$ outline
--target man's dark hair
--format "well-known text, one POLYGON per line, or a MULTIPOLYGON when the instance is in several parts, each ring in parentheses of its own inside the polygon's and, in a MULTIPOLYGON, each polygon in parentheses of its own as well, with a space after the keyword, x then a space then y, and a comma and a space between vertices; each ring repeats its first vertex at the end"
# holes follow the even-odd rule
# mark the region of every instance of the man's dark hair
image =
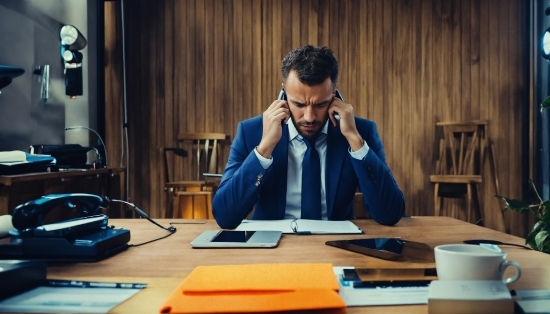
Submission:
POLYGON ((330 76, 333 86, 336 86, 338 75, 338 63, 334 55, 332 50, 325 46, 317 47, 310 45, 306 45, 293 50, 286 55, 282 61, 282 74, 283 82, 285 82, 287 77, 291 70, 296 70, 299 81, 304 84, 310 86, 318 85, 324 82, 330 76))

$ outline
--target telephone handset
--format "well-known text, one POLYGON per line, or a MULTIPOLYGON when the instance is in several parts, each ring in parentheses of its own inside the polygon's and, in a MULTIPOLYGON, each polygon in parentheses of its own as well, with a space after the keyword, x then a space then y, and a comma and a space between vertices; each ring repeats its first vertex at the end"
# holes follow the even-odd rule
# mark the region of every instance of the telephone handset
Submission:
POLYGON ((43 218, 55 207, 59 205, 65 204, 72 208, 76 204, 80 205, 81 209, 79 218, 87 217, 101 214, 101 204, 103 203, 103 199, 99 196, 90 194, 78 193, 73 193, 71 194, 51 194, 43 196, 40 198, 30 201, 20 205, 15 208, 12 217, 12 223, 15 228, 21 231, 26 229, 39 227, 43 225, 43 218))
MULTIPOLYGON (((283 87, 280 92, 278 98, 278 100, 287 100, 286 92, 285 91, 284 87, 283 87)), ((335 92, 335 97, 340 99, 340 100, 344 101, 343 97, 340 92, 336 89, 335 92)), ((336 113, 334 113, 334 118, 339 121, 340 120, 340 116, 336 113)))

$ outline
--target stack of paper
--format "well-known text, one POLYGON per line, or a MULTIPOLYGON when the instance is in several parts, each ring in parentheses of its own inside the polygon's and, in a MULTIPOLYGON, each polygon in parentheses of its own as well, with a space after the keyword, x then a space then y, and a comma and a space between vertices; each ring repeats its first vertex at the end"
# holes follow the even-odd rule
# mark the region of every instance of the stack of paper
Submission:
POLYGON ((25 152, 16 150, 17 151, 0 151, 0 163, 15 163, 26 162, 26 154, 25 152))
POLYGON ((234 312, 238 313, 328 309, 334 309, 345 308, 345 303, 338 294, 338 282, 333 272, 332 264, 253 264, 251 265, 204 266, 196 267, 192 272, 178 287, 167 300, 161 309, 160 313, 221 313, 234 312))

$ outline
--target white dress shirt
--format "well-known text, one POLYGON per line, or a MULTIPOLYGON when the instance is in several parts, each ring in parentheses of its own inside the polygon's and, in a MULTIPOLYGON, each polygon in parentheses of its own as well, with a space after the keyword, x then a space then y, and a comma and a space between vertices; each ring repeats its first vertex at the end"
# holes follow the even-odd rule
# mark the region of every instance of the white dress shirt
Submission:
MULTIPOLYGON (((287 123, 289 132, 288 163, 287 178, 287 187, 286 204, 285 219, 301 218, 301 201, 302 179, 302 165, 303 157, 307 149, 306 145, 303 138, 298 132, 290 118, 287 123)), ((327 120, 315 145, 319 155, 321 167, 321 216, 323 220, 327 220, 326 192, 325 183, 327 143, 327 133, 329 120, 327 120)), ((349 149, 350 155, 354 158, 361 160, 367 155, 369 148, 365 141, 363 147, 354 153, 349 149)), ((269 159, 260 155, 255 148, 255 153, 257 157, 264 169, 268 169, 274 161, 271 155, 269 159)))

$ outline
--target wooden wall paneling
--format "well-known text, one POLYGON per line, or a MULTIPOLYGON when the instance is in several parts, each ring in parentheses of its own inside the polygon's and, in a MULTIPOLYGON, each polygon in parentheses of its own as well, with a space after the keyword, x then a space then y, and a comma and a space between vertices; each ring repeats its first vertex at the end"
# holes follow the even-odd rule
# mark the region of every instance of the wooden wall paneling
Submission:
POLYGON ((215 114, 214 105, 214 86, 213 82, 215 81, 214 50, 216 49, 216 45, 214 17, 214 6, 216 5, 216 1, 212 0, 205 0, 204 5, 204 34, 205 38, 204 43, 204 83, 205 87, 204 96, 197 104, 202 109, 199 111, 203 112, 204 118, 204 126, 202 130, 204 132, 208 132, 213 131, 213 115, 215 114))
POLYGON ((300 24, 299 29, 300 27, 300 41, 298 46, 302 46, 305 45, 309 43, 309 20, 310 4, 310 0, 302 0, 304 1, 300 1, 300 19, 299 17, 300 24))
POLYGON ((271 23, 272 43, 271 41, 272 57, 271 61, 272 65, 272 72, 264 74, 271 78, 272 85, 269 86, 272 94, 267 99, 265 107, 266 109, 277 97, 279 90, 279 85, 282 81, 281 66, 281 60, 289 51, 283 51, 281 43, 282 37, 287 34, 282 34, 282 27, 283 5, 281 0, 272 0, 272 18, 271 23))
POLYGON ((317 16, 317 23, 318 35, 317 44, 321 46, 328 46, 329 44, 330 29, 329 18, 330 13, 328 0, 318 0, 317 9, 318 7, 317 16))
POLYGON ((362 102, 359 102, 360 88, 360 81, 358 78, 360 64, 359 64, 361 55, 363 52, 359 50, 359 44, 360 40, 359 35, 359 29, 358 25, 360 25, 359 16, 359 6, 357 6, 355 10, 351 8, 348 12, 348 33, 349 39, 346 51, 349 57, 349 66, 346 72, 347 72, 349 90, 357 91, 351 94, 350 98, 348 97, 344 98, 347 102, 351 103, 354 109, 356 115, 364 117, 364 109, 366 105, 362 102))
MULTIPOLYGON (((335 54, 337 56, 338 49, 339 45, 339 41, 341 34, 339 26, 339 0, 328 0, 329 14, 329 45, 328 45, 335 54)), ((344 99, 347 99, 346 91, 342 89, 344 99)), ((342 69, 342 65, 338 59, 339 63, 339 71, 343 70, 342 69)), ((341 80, 339 76, 339 85, 341 80)), ((339 88, 343 88, 340 85, 339 88)))
POLYGON ((318 8, 318 0, 309 0, 309 12, 307 21, 308 23, 308 39, 307 43, 314 45, 319 45, 319 38, 318 34, 319 32, 318 13, 319 15, 318 8))
POLYGON ((393 45, 394 30, 393 15, 393 1, 384 1, 382 5, 382 12, 383 22, 381 31, 383 36, 382 43, 382 57, 380 60, 382 64, 378 77, 382 78, 383 83, 381 87, 382 97, 381 101, 382 111, 382 116, 377 120, 378 128, 382 130, 383 138, 385 138, 384 147, 387 159, 387 163, 393 170, 400 174, 396 180, 401 187, 404 178, 401 164, 394 149, 399 138, 391 138, 389 134, 393 134, 392 114, 391 111, 393 100, 393 95, 395 92, 395 86, 393 80, 393 75, 394 69, 393 64, 395 49, 393 45))
MULTIPOLYGON (((195 46, 197 41, 197 35, 196 2, 192 0, 186 1, 175 1, 179 14, 183 20, 180 28, 174 30, 178 35, 178 40, 182 40, 181 49, 175 53, 181 59, 178 63, 186 62, 182 67, 185 72, 179 73, 178 78, 179 82, 178 89, 181 94, 180 98, 176 100, 179 104, 181 113, 177 133, 186 132, 184 133, 198 132, 196 114, 196 104, 199 99, 197 85, 199 84, 197 75, 196 62, 197 51, 195 46)), ((181 179, 188 178, 186 179, 194 178, 191 163, 193 152, 189 150, 189 146, 181 146, 188 151, 188 157, 184 158, 178 158, 178 164, 175 168, 181 179)))
MULTIPOLYGON (((496 130, 496 120, 489 112, 489 103, 490 95, 489 80, 491 71, 490 68, 490 62, 492 50, 490 47, 489 42, 491 35, 489 16, 494 16, 490 14, 488 2, 481 2, 479 5, 479 57, 478 65, 479 71, 479 78, 472 78, 472 86, 479 85, 479 97, 478 101, 479 111, 479 116, 487 118, 489 122, 487 128, 487 137, 494 141, 496 140, 493 135, 496 130)), ((485 188, 486 184, 485 182, 481 188, 480 186, 481 199, 485 200, 485 204, 487 207, 487 197, 490 193, 489 189, 485 188)), ((483 208, 485 219, 484 223, 487 223, 491 216, 489 211, 488 211, 486 206, 483 208)), ((486 183, 488 176, 487 167, 485 167, 483 174, 486 183)))
POLYGON ((470 76, 469 80, 470 88, 470 113, 472 117, 481 117, 480 108, 481 106, 480 99, 480 35, 481 30, 480 23, 481 25, 480 16, 480 1, 472 0, 469 7, 470 11, 470 57, 470 76))
MULTIPOLYGON (((402 188, 407 190, 410 195, 414 195, 414 184, 418 169, 418 165, 414 165, 421 159, 410 158, 415 155, 415 139, 421 133, 417 132, 422 128, 412 129, 402 121, 410 121, 410 124, 416 124, 419 119, 420 112, 417 107, 416 93, 419 89, 420 82, 417 78, 418 72, 415 71, 415 67, 418 62, 417 49, 418 45, 417 40, 418 35, 415 28, 415 24, 417 17, 415 8, 416 4, 412 2, 403 1, 398 4, 398 14, 404 22, 396 24, 401 29, 402 36, 399 36, 403 48, 400 53, 402 71, 403 71, 401 82, 401 92, 402 96, 398 103, 394 104, 395 108, 400 108, 399 113, 399 118, 397 122, 402 143, 401 152, 401 157, 405 151, 409 158, 400 158, 404 168, 410 169, 407 177, 404 181, 402 188)), ((401 51, 398 47, 395 51, 401 51)))
POLYGON ((224 65, 225 71, 224 76, 225 80, 224 89, 225 101, 227 102, 224 106, 223 111, 226 118, 224 125, 225 129, 230 131, 225 133, 233 134, 236 129, 233 119, 234 112, 233 111, 233 105, 235 90, 233 75, 235 66, 234 64, 233 41, 231 35, 233 31, 232 29, 233 21, 233 1, 223 1, 224 5, 224 38, 223 42, 224 60, 224 65))
POLYGON ((470 6, 472 5, 470 0, 465 0, 458 3, 461 12, 460 23, 461 36, 460 40, 461 46, 461 75, 460 80, 461 90, 458 91, 461 97, 461 105, 462 115, 465 120, 471 120, 478 116, 475 112, 472 107, 471 82, 471 68, 472 64, 471 55, 471 33, 472 35, 471 13, 470 6))
MULTIPOLYGON (((214 1, 214 44, 212 45, 214 62, 213 75, 213 96, 212 111, 208 113, 212 120, 213 128, 205 131, 210 132, 226 133, 225 122, 230 106, 228 105, 230 102, 225 93, 224 86, 227 79, 225 76, 226 70, 226 63, 224 59, 224 51, 223 47, 225 35, 224 30, 224 11, 225 1, 214 1)), ((219 171, 222 171, 225 165, 218 165, 219 171)))
POLYGON ((250 117, 254 116, 252 101, 252 73, 253 69, 252 32, 251 5, 250 0, 243 0, 242 7, 243 14, 242 15, 242 66, 243 64, 242 73, 242 91, 241 96, 237 99, 237 103, 242 104, 243 108, 243 117, 250 117))
MULTIPOLYGON (((431 42, 433 50, 431 51, 432 55, 433 83, 431 87, 433 91, 433 97, 431 109, 432 119, 430 129, 434 139, 436 139, 433 144, 432 160, 437 160, 438 156, 439 138, 443 137, 441 129, 436 127, 436 122, 443 121, 445 120, 441 111, 443 102, 442 93, 438 91, 445 90, 442 81, 444 71, 443 62, 443 54, 447 52, 434 48, 436 47, 444 47, 442 31, 442 15, 441 0, 437 0, 432 2, 431 12, 432 24, 430 25, 433 36, 431 42)), ((432 173, 435 173, 435 162, 433 162, 430 168, 432 173)), ((442 215, 446 215, 447 206, 445 205, 441 212, 442 215)), ((432 183, 430 189, 433 194, 434 187, 432 183)))
MULTIPOLYGON (((252 92, 253 112, 253 116, 260 115, 264 110, 265 106, 262 101, 262 97, 264 84, 264 77, 262 73, 262 35, 261 2, 252 0, 251 2, 252 6, 252 49, 253 49, 252 56, 252 81, 250 87, 252 92)), ((275 89, 275 93, 278 93, 278 85, 275 89)), ((289 12, 288 16, 291 16, 289 12)))
POLYGON ((302 22, 301 9, 302 1, 296 1, 288 0, 283 3, 288 8, 288 12, 292 17, 290 22, 291 24, 291 31, 292 49, 296 48, 300 46, 302 42, 300 36, 302 28, 300 26, 302 22))
MULTIPOLYGON (((510 66, 508 46, 509 44, 509 32, 508 27, 510 23, 508 11, 510 8, 510 0, 501 1, 494 9, 497 16, 497 26, 494 35, 498 37, 498 43, 494 46, 490 47, 495 57, 498 56, 498 62, 495 67, 497 76, 493 81, 492 90, 496 105, 491 107, 492 115, 497 122, 497 126, 495 130, 501 143, 514 138, 512 133, 521 133, 521 130, 510 129, 508 121, 509 117, 512 113, 511 109, 510 88, 508 81, 510 74, 510 66)), ((500 164, 504 165, 505 169, 510 169, 510 172, 516 172, 520 168, 521 163, 518 164, 514 163, 514 155, 521 150, 515 150, 517 143, 510 142, 506 144, 510 150, 508 154, 499 154, 497 158, 500 164)), ((505 176, 501 186, 505 191, 510 191, 511 195, 516 195, 521 198, 521 190, 516 189, 516 186, 522 186, 514 183, 510 186, 509 176, 505 176)), ((491 209, 487 206, 487 210, 491 209)))
MULTIPOLYGON (((148 169, 149 184, 145 190, 149 197, 148 207, 150 212, 153 216, 157 216, 160 209, 157 202, 157 196, 159 173, 158 160, 159 162, 157 146, 161 139, 161 133, 163 134, 161 119, 163 119, 164 96, 164 81, 165 70, 163 57, 155 59, 149 63, 150 71, 153 75, 150 79, 152 83, 151 97, 145 110, 149 113, 148 117, 149 121, 148 152, 148 162, 146 165, 148 169)), ((165 23, 154 23, 153 21, 164 18, 164 7, 166 0, 153 7, 151 4, 147 4, 150 9, 149 14, 151 15, 152 35, 156 38, 164 38, 164 29, 165 23)), ((164 54, 159 48, 156 42, 150 41, 148 45, 148 55, 152 55, 163 56, 164 54)))
MULTIPOLYGON (((529 60, 528 50, 513 49, 513 43, 511 38, 518 40, 517 45, 527 47, 529 42, 526 36, 520 36, 528 33, 527 24, 519 22, 527 19, 527 5, 509 0, 509 8, 508 17, 509 21, 507 30, 510 41, 508 45, 508 55, 510 68, 510 73, 507 78, 508 82, 507 88, 510 92, 508 114, 508 126, 507 131, 513 144, 511 159, 511 165, 516 169, 517 173, 514 177, 510 176, 505 176, 509 181, 509 186, 515 188, 518 198, 522 198, 524 194, 521 187, 526 186, 527 182, 523 181, 522 171, 524 170, 528 175, 529 168, 523 166, 528 162, 527 155, 522 155, 523 143, 529 139, 524 137, 527 127, 521 128, 515 127, 523 124, 527 121, 529 104, 527 96, 520 98, 518 95, 528 95, 528 66, 520 67, 520 60, 529 60)), ((511 220, 512 228, 516 233, 525 228, 529 229, 535 222, 531 219, 516 219, 521 217, 515 212, 514 219, 511 220), (530 226, 525 227, 525 221, 531 221, 530 226)), ((505 207, 499 202, 499 208, 505 207)), ((529 189, 529 195, 532 195, 529 189)))
MULTIPOLYGON (((488 104, 486 113, 490 118, 489 132, 492 140, 494 141, 497 152, 502 150, 505 146, 510 144, 504 144, 507 140, 507 135, 500 131, 504 125, 501 122, 501 106, 503 110, 507 103, 501 102, 501 87, 498 78, 502 78, 505 73, 500 73, 499 63, 504 61, 506 57, 500 50, 501 46, 500 41, 501 37, 500 24, 503 22, 508 23, 507 19, 503 21, 500 11, 500 6, 507 7, 507 3, 503 2, 496 6, 486 6, 488 16, 493 18, 489 18, 488 32, 487 34, 489 37, 486 44, 488 68, 489 73, 487 74, 488 84, 488 94, 487 98, 488 104)), ((509 164, 506 156, 497 153, 497 164, 502 165, 503 169, 508 169, 511 173, 514 169, 509 169, 509 164)), ((501 191, 510 191, 506 178, 500 184, 501 191)), ((485 211, 492 217, 489 207, 485 207, 485 211)), ((487 200, 490 193, 486 189, 485 194, 487 200)), ((507 101, 503 97, 502 101, 507 101)))
MULTIPOLYGON (((264 89, 262 97, 263 110, 267 109, 268 104, 271 104, 274 96, 268 96, 271 90, 275 89, 274 70, 272 61, 273 59, 273 48, 272 44, 273 40, 272 22, 273 18, 272 17, 273 3, 270 1, 263 1, 262 4, 262 55, 262 76, 265 81, 264 89)), ((279 91, 280 84, 277 84, 277 89, 271 93, 278 93, 279 91)))
POLYGON ((438 158, 433 154, 436 149, 433 133, 434 118, 431 113, 432 105, 431 99, 432 97, 432 52, 432 8, 431 1, 423 1, 414 4, 413 10, 415 18, 413 25, 415 29, 416 54, 415 55, 415 74, 416 86, 414 87, 416 104, 414 110, 418 112, 418 117, 417 121, 421 121, 425 125, 416 132, 417 137, 414 141, 414 148, 411 155, 418 162, 415 166, 416 170, 412 191, 411 208, 411 214, 418 215, 424 203, 422 198, 423 192, 422 187, 430 187, 430 192, 433 187, 429 180, 429 176, 433 171, 433 163, 428 161, 438 158))
POLYGON ((363 1, 359 3, 359 47, 360 55, 358 77, 358 95, 359 93, 358 103, 363 103, 364 108, 363 117, 371 120, 371 107, 374 106, 372 97, 373 93, 373 58, 373 34, 372 2, 363 1))
POLYGON ((123 98, 122 89, 122 58, 121 50, 122 46, 120 41, 116 40, 121 36, 120 8, 116 2, 104 2, 105 22, 105 100, 105 143, 108 154, 109 167, 116 167, 120 165, 121 155, 121 148, 122 124, 123 120, 122 111, 123 98))
MULTIPOLYGON (((383 142, 386 155, 388 145, 392 139, 388 138, 385 131, 383 117, 386 105, 384 97, 385 95, 384 91, 385 89, 386 83, 384 75, 385 69, 385 58, 387 58, 386 54, 384 51, 384 39, 386 34, 384 31, 384 17, 383 2, 379 1, 375 1, 371 7, 373 11, 372 15, 373 19, 372 26, 372 40, 368 41, 373 45, 372 64, 370 75, 372 79, 372 103, 368 104, 371 114, 368 118, 376 122, 378 131, 383 142)), ((400 173, 396 177, 397 184, 401 183, 400 173)))
POLYGON ((195 43, 195 49, 196 53, 194 63, 195 61, 196 81, 196 91, 197 96, 194 103, 195 109, 195 115, 196 125, 195 132, 205 132, 206 122, 205 101, 207 80, 206 82, 206 39, 205 30, 206 26, 205 19, 205 11, 206 9, 205 0, 196 0, 196 17, 195 30, 196 34, 195 43))
POLYGON ((400 121, 402 121, 402 113, 404 108, 408 108, 411 102, 400 102, 400 100, 405 99, 407 94, 403 87, 404 80, 407 80, 407 70, 405 64, 405 60, 409 57, 406 45, 408 41, 405 24, 408 23, 402 13, 402 1, 398 0, 392 0, 392 5, 391 9, 392 13, 391 27, 393 35, 389 37, 392 47, 392 70, 389 72, 392 78, 392 85, 389 91, 389 98, 385 105, 388 110, 389 124, 389 131, 392 135, 393 139, 390 144, 390 150, 386 152, 391 156, 391 160, 390 167, 396 167, 402 173, 400 187, 408 192, 408 184, 411 173, 403 169, 410 169, 407 165, 407 158, 400 158, 402 152, 406 152, 410 151, 408 144, 403 136, 402 130, 400 126, 400 121), (395 109, 401 108, 400 111, 395 109))
POLYGON ((461 34, 463 25, 461 25, 461 15, 462 17, 461 6, 462 0, 452 0, 450 3, 450 18, 449 25, 451 29, 452 42, 450 58, 449 70, 451 74, 451 78, 450 85, 448 85, 449 91, 451 98, 450 107, 453 112, 453 116, 458 117, 459 120, 463 120, 467 119, 465 115, 465 109, 464 111, 465 104, 462 100, 461 92, 464 92, 461 80, 463 68, 461 63, 462 59, 462 36, 461 34))
MULTIPOLYGON (((281 37, 280 41, 281 53, 281 59, 290 51, 295 48, 293 45, 293 26, 292 22, 293 16, 296 14, 292 5, 293 1, 283 0, 281 4, 281 37)), ((280 67, 280 60, 279 62, 279 69, 280 67)), ((275 94, 276 97, 278 94, 275 94)), ((299 22, 299 16, 298 19, 299 22)))
POLYGON ((233 125, 236 125, 246 113, 244 110, 242 103, 243 99, 243 80, 247 79, 242 75, 244 70, 243 63, 243 55, 242 44, 243 40, 242 17, 242 0, 235 0, 233 3, 233 12, 234 16, 233 25, 233 61, 235 65, 233 75, 234 85, 234 89, 232 97, 233 111, 233 125))
MULTIPOLYGON (((409 3, 410 20, 409 29, 410 38, 407 44, 410 52, 409 65, 408 86, 409 100, 408 108, 402 112, 402 121, 412 121, 416 124, 420 121, 424 120, 423 106, 421 102, 422 81, 421 77, 422 29, 422 1, 409 3)), ((418 195, 419 191, 418 186, 424 185, 427 177, 422 167, 422 158, 414 158, 424 153, 423 147, 427 144, 424 138, 423 127, 413 130, 403 125, 402 129, 407 138, 410 147, 408 152, 409 158, 407 158, 412 173, 409 182, 408 189, 411 196, 411 204, 413 208, 417 208, 421 206, 418 202, 418 195)))
MULTIPOLYGON (((166 115, 172 114, 173 118, 173 127, 169 130, 172 134, 165 139, 165 147, 175 147, 179 146, 177 139, 178 134, 187 130, 181 128, 185 128, 188 120, 187 111, 187 79, 188 49, 187 42, 189 34, 187 30, 188 26, 187 12, 188 8, 186 1, 173 1, 170 8, 173 12, 173 20, 172 29, 166 32, 172 34, 173 40, 172 53, 173 79, 172 100, 173 112, 166 111, 166 115)), ((169 157, 168 162, 172 170, 172 174, 176 180, 184 178, 181 174, 185 172, 183 164, 188 161, 181 157, 177 157, 172 154, 168 154, 169 157)), ((161 202, 165 207, 170 207, 173 205, 172 198, 163 191, 162 194, 164 198, 161 202)))
POLYGON ((174 79, 175 67, 181 63, 175 62, 174 45, 175 47, 174 16, 174 0, 166 2, 162 18, 165 20, 163 32, 165 46, 160 48, 163 53, 164 69, 164 83, 161 87, 164 91, 164 103, 160 103, 162 116, 159 116, 160 120, 156 121, 157 132, 159 133, 159 142, 157 143, 156 156, 158 162, 154 166, 156 170, 158 178, 156 187, 152 187, 151 195, 157 199, 152 208, 157 208, 156 212, 156 216, 164 216, 167 204, 166 199, 166 193, 158 193, 158 191, 164 191, 164 183, 165 181, 164 168, 157 165, 163 165, 163 147, 172 147, 176 143, 177 133, 173 130, 177 130, 177 120, 179 109, 175 104, 174 99, 175 84, 174 79))
MULTIPOLYGON (((350 71, 350 65, 348 56, 350 40, 348 2, 339 2, 338 5, 337 19, 338 23, 337 25, 339 34, 339 38, 338 45, 333 49, 336 57, 339 63, 339 82, 345 94, 350 95, 351 88, 349 79, 350 71)), ((348 101, 353 101, 354 96, 347 96, 348 101)))

